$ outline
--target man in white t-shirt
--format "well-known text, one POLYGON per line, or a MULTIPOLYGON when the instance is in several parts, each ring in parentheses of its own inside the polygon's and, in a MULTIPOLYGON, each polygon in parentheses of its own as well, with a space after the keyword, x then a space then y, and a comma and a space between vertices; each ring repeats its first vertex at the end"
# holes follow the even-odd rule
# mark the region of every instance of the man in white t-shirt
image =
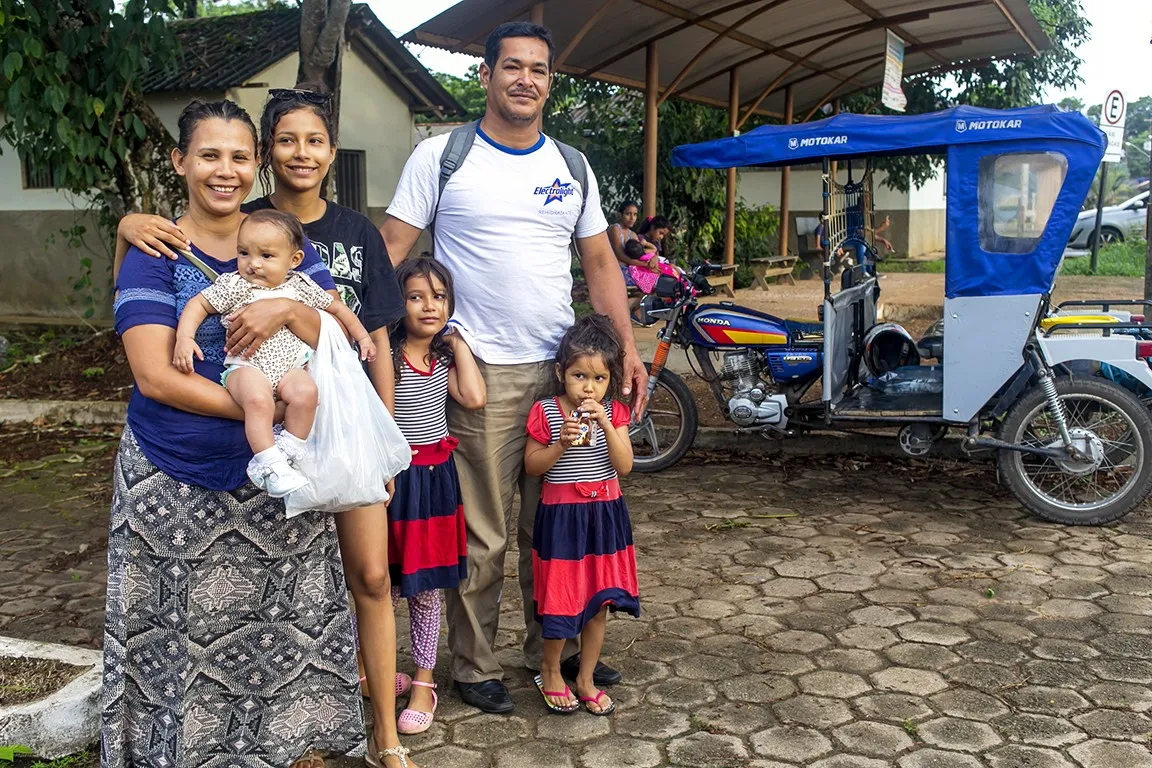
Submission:
MULTIPOLYGON (((450 410, 450 432, 460 440, 457 458, 468 531, 468 576, 457 593, 446 593, 453 677, 464 701, 487 712, 508 713, 513 707, 495 650, 509 523, 516 489, 522 494, 518 531, 520 581, 527 632, 524 648, 526 666, 539 670, 542 658, 541 629, 534 616, 531 555, 532 529, 541 483, 523 472, 527 417, 533 402, 555 392, 554 357, 560 338, 575 320, 571 305, 570 245, 574 236, 594 309, 610 317, 626 349, 624 396, 632 396, 634 413, 642 413, 647 393, 647 377, 632 334, 624 282, 609 242, 595 177, 587 167, 587 190, 573 176, 555 143, 539 131, 540 119, 551 85, 554 50, 549 31, 531 23, 500 25, 489 38, 478 76, 487 92, 486 114, 478 126, 474 143, 438 199, 441 158, 450 137, 443 135, 422 141, 408 160, 381 231, 395 263, 404 260, 423 230, 434 222, 434 256, 452 271, 456 290, 455 323, 475 354, 487 385, 487 406, 480 411, 450 410)), ((563 652, 562 674, 574 680, 580 661, 576 641, 563 652)), ((597 686, 620 682, 618 672, 598 663, 594 676, 597 686)))

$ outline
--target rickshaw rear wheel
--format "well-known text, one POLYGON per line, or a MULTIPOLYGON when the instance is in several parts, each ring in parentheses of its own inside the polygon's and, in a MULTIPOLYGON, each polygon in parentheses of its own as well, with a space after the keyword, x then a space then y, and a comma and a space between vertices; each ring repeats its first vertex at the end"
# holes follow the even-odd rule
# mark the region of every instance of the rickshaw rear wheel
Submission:
MULTIPOLYGON (((1098 525, 1119 519, 1143 502, 1152 489, 1152 415, 1130 392, 1106 380, 1062 377, 1055 380, 1056 392, 1064 406, 1069 432, 1083 456, 1061 460, 1009 450, 1001 450, 997 459, 1001 475, 1018 500, 1030 511, 1050 521, 1071 525, 1098 525)), ((1043 391, 1037 386, 1027 392, 1010 410, 1002 426, 1001 439, 1014 444, 1054 448, 1062 446, 1060 433, 1043 391)))

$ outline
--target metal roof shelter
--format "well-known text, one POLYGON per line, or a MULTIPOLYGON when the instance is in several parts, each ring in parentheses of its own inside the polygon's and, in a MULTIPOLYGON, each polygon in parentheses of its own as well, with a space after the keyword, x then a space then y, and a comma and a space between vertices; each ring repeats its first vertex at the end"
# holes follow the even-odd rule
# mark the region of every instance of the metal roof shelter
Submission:
MULTIPOLYGON (((406 41, 482 56, 484 40, 495 27, 507 21, 528 20, 547 25, 554 35, 557 71, 646 91, 644 213, 655 214, 657 107, 669 98, 680 98, 728 109, 730 131, 736 133, 753 114, 775 117, 786 123, 810 119, 821 107, 845 95, 881 84, 884 72, 886 29, 905 40, 904 75, 954 70, 993 58, 1035 54, 1050 44, 1024 0, 584 0, 462 0, 401 38, 406 41)), ((729 170, 725 261, 733 260, 735 169, 729 170)), ((782 179, 781 253, 787 241, 787 170, 782 179)))

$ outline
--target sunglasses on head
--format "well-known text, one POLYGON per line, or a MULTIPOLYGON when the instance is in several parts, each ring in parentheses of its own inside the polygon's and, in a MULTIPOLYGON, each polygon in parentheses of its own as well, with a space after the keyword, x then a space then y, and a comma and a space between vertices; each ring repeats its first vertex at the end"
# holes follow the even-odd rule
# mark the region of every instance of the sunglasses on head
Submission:
POLYGON ((280 101, 302 101, 321 106, 327 105, 330 101, 332 95, 312 91, 290 88, 278 88, 269 90, 270 98, 280 101))

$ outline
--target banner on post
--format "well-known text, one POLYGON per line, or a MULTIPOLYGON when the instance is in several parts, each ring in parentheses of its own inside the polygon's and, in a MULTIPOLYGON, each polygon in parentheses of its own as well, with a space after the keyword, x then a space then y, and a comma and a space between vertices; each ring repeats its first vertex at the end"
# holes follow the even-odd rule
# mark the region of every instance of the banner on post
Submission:
POLYGON ((887 30, 884 77, 882 91, 882 104, 890 109, 900 112, 905 111, 907 100, 901 86, 905 47, 904 41, 890 30, 887 30))

